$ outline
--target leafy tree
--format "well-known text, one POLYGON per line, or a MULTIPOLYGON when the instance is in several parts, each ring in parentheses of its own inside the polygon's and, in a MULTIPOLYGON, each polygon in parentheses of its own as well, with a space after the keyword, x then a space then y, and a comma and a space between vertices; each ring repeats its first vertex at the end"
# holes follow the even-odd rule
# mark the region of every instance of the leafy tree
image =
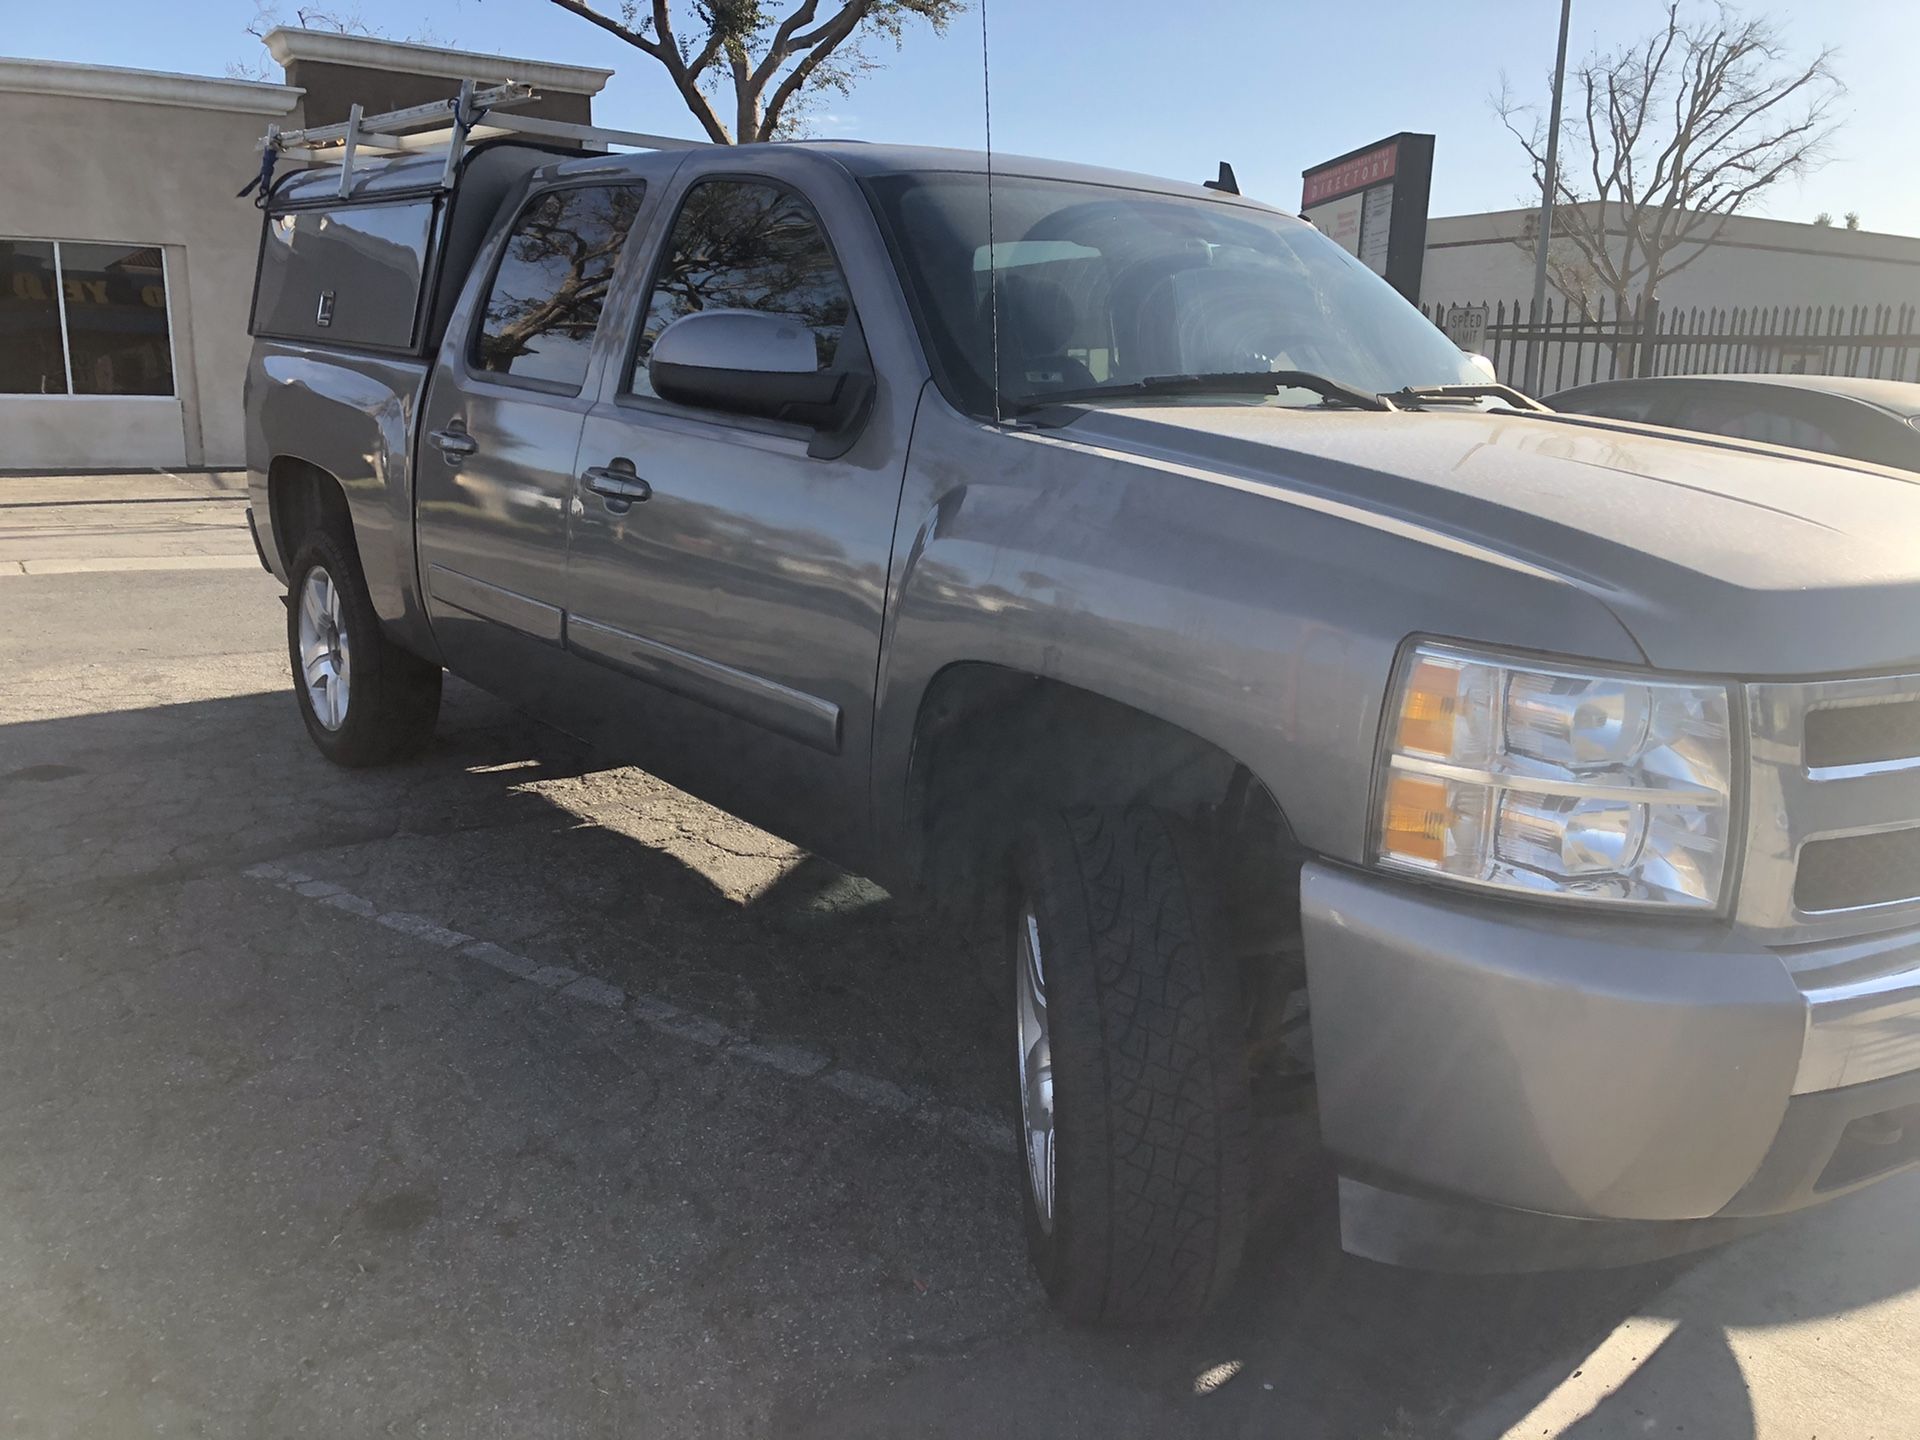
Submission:
POLYGON ((725 143, 770 140, 796 131, 810 104, 826 93, 847 94, 862 75, 880 67, 871 50, 876 41, 899 45, 909 22, 923 19, 939 34, 965 6, 965 0, 820 0, 799 0, 783 16, 770 0, 691 0, 691 19, 676 24, 668 1, 620 0, 617 10, 601 9, 586 0, 550 0, 554 4, 602 28, 659 63, 710 140, 725 143), (721 92, 731 89, 731 120, 723 118, 721 92))
MULTIPOLYGON (((1555 237, 1575 248, 1622 309, 1697 258, 1731 216, 1748 209, 1772 186, 1818 169, 1838 124, 1833 109, 1843 89, 1834 72, 1832 49, 1793 59, 1770 19, 1743 15, 1725 3, 1698 9, 1670 0, 1662 26, 1640 41, 1614 50, 1596 50, 1569 71, 1552 220, 1555 237)), ((1517 102, 1504 81, 1493 107, 1530 161, 1536 198, 1544 186, 1546 135, 1536 107, 1517 102)))

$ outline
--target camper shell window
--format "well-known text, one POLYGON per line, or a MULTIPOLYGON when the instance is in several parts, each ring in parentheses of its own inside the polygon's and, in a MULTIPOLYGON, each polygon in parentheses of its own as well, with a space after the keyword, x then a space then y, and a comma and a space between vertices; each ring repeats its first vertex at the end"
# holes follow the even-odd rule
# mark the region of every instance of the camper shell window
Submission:
POLYGON ((441 203, 434 197, 285 210, 270 213, 265 224, 252 329, 254 334, 368 348, 409 351, 415 348, 431 249, 441 203))

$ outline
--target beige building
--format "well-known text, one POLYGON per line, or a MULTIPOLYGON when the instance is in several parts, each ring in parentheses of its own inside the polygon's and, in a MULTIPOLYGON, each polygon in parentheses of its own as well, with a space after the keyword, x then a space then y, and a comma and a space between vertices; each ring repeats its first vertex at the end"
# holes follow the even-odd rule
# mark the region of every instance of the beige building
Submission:
MULTIPOLYGON (((1664 307, 1740 307, 1758 305, 1836 306, 1920 304, 1920 238, 1738 215, 1718 226, 1712 244, 1680 246, 1676 253, 1687 265, 1661 282, 1660 299, 1664 307)), ((1510 210, 1430 219, 1421 287, 1423 305, 1526 302, 1533 290, 1535 211, 1510 210)), ((1571 242, 1556 238, 1553 249, 1556 272, 1578 289, 1583 279, 1594 294, 1601 288, 1571 242)), ((1550 292, 1557 303, 1562 292, 1558 286, 1550 292)))
POLYGON ((527 81, 543 98, 529 113, 582 121, 611 71, 285 28, 265 38, 290 83, 267 83, 125 69, 0 58, 0 126, 12 156, 0 205, 0 471, 229 467, 243 460, 241 390, 250 343, 247 330, 261 213, 234 193, 259 170, 259 139, 270 124, 286 128, 337 121, 355 99, 376 108, 451 96, 462 79, 527 81))

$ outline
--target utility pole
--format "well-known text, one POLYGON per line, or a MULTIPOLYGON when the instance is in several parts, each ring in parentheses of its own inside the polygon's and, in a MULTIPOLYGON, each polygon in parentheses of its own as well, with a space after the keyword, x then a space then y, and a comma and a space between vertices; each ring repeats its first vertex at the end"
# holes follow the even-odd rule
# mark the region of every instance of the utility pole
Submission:
POLYGON ((1553 204, 1557 186, 1557 154, 1561 125, 1571 0, 1562 0, 1539 221, 1532 305, 1529 317, 1530 336, 1527 351, 1525 391, 1537 395, 1540 384, 1544 347, 1537 332, 1544 315, 1553 204))

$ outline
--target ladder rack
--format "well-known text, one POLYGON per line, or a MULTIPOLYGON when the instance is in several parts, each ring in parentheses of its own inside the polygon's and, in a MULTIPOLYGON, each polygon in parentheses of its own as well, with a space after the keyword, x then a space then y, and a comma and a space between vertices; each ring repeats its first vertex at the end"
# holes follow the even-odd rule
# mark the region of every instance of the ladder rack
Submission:
POLYGON ((352 105, 348 121, 287 131, 270 125, 261 145, 268 156, 303 164, 340 166, 339 195, 350 194, 355 160, 363 156, 387 156, 446 148, 442 187, 452 188, 465 147, 477 140, 515 134, 570 141, 589 149, 614 145, 657 150, 698 148, 708 142, 613 129, 502 112, 538 98, 531 85, 510 81, 482 89, 464 80, 457 97, 368 116, 359 104, 352 105))

